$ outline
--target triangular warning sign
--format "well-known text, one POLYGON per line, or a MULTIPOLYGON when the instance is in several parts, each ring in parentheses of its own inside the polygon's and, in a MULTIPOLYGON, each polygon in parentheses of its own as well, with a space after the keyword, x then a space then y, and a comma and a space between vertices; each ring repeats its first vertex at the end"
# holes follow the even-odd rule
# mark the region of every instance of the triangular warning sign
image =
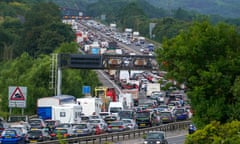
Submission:
POLYGON ((10 98, 10 100, 25 100, 25 98, 20 88, 18 87, 16 87, 16 88, 12 94, 10 98))

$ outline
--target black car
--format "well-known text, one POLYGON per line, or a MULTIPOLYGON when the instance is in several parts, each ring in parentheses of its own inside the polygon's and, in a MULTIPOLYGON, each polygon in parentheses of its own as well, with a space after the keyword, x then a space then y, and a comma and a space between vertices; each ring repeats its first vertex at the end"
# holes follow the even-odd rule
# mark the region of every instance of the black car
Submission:
POLYGON ((166 138, 165 132, 163 131, 154 131, 147 133, 147 134, 144 140, 144 144, 168 144, 168 142, 166 138))

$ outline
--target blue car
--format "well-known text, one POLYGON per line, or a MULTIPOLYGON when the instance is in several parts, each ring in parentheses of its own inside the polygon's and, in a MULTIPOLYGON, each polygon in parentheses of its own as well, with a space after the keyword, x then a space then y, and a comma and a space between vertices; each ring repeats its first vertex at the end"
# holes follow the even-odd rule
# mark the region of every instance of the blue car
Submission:
POLYGON ((0 139, 0 143, 3 144, 24 144, 25 142, 25 135, 18 129, 8 128, 4 130, 1 135, 0 139))
POLYGON ((184 108, 177 108, 174 110, 174 114, 176 118, 176 120, 187 120, 188 118, 188 113, 186 109, 184 108))
POLYGON ((190 124, 188 129, 189 133, 190 134, 194 133, 197 129, 195 125, 194 124, 190 124))

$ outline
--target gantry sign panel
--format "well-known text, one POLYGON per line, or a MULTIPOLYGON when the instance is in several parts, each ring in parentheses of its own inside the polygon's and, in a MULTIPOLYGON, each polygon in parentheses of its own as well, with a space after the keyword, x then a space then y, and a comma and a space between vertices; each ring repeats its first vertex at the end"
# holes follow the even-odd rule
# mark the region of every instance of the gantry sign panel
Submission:
POLYGON ((155 61, 155 57, 153 56, 133 55, 111 55, 107 54, 101 55, 92 55, 72 54, 59 54, 59 66, 63 68, 83 69, 103 69, 132 70, 155 70, 157 69, 157 65, 155 61))

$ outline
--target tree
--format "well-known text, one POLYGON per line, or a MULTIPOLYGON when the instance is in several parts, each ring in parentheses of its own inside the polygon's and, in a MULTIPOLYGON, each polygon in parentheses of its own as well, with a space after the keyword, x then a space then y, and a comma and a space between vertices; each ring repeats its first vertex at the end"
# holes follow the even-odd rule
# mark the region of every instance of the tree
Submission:
POLYGON ((240 141, 239 136, 240 136, 239 132, 240 126, 240 122, 238 121, 232 121, 228 123, 222 124, 220 122, 214 121, 209 124, 203 129, 198 130, 194 133, 190 135, 188 135, 186 139, 185 144, 207 144, 205 143, 212 144, 236 144, 240 143, 240 141))
POLYGON ((157 58, 159 63, 165 62, 166 64, 161 66, 168 71, 168 77, 174 78, 181 83, 181 82, 185 82, 189 88, 188 95, 191 101, 191 105, 195 113, 193 120, 199 127, 203 126, 214 120, 220 121, 222 123, 235 119, 240 119, 240 115, 235 109, 240 104, 238 92, 240 88, 236 86, 239 81, 238 79, 240 72, 239 66, 240 62, 240 37, 236 30, 233 26, 222 23, 215 26, 206 21, 202 22, 197 22, 191 26, 188 31, 184 31, 174 38, 169 40, 165 40, 163 44, 163 49, 157 49, 157 58), (231 113, 237 114, 235 116, 231 113))

